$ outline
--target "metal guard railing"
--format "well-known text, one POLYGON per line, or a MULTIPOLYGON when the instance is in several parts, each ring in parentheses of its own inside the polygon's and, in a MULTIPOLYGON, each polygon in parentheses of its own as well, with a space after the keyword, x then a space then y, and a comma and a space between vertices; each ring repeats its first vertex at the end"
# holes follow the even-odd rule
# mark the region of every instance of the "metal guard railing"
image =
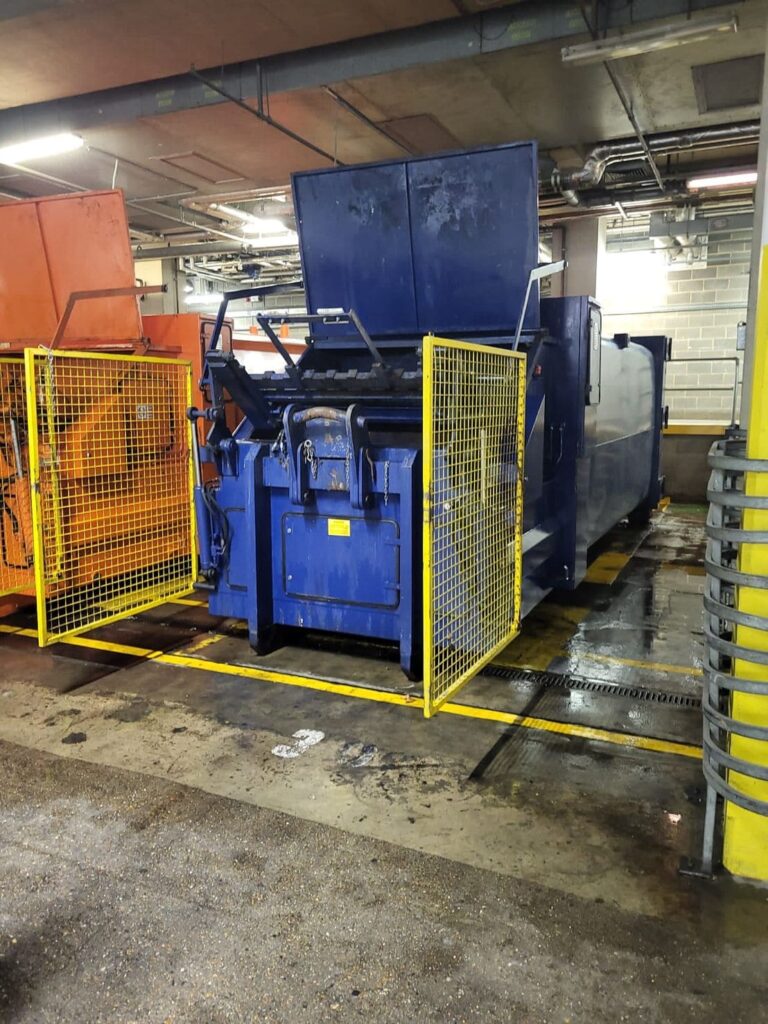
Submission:
POLYGON ((768 651, 758 650, 734 639, 738 625, 768 631, 768 618, 739 610, 736 606, 738 586, 768 590, 768 577, 744 572, 738 568, 741 544, 768 544, 768 530, 745 530, 741 522, 746 509, 768 510, 768 498, 743 494, 745 472, 768 474, 768 460, 746 459, 745 431, 733 430, 710 448, 709 462, 711 473, 707 495, 710 506, 706 527, 707 549, 705 564, 707 574, 704 601, 706 611, 704 681, 702 703, 704 719, 703 768, 707 784, 707 798, 701 872, 711 876, 714 864, 719 800, 725 800, 756 814, 768 815, 768 802, 748 795, 735 785, 729 773, 768 782, 768 767, 730 753, 731 737, 739 736, 768 743, 768 726, 742 722, 731 715, 731 703, 734 692, 768 696, 768 683, 732 675, 732 668, 737 660, 758 665, 768 665, 768 651))

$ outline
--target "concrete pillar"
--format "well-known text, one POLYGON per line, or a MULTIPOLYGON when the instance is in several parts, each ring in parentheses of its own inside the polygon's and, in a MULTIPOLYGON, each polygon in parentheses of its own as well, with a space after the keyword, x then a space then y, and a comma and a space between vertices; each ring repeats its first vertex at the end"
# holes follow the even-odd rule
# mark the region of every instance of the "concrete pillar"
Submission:
MULTIPOLYGON (((743 379, 741 409, 741 424, 747 425, 750 409, 752 382, 754 378, 754 356, 757 316, 758 293, 760 282, 760 266, 763 249, 768 243, 768 203, 766 197, 768 162, 768 72, 763 77, 763 86, 761 112, 761 125, 758 155, 758 180, 756 184, 754 222, 750 268, 747 321, 747 334, 743 368, 743 379)), ((768 49, 768 37, 765 44, 768 49)))
POLYGON ((173 259, 162 260, 162 282, 167 288, 167 292, 162 295, 164 313, 178 313, 186 311, 183 300, 185 279, 184 275, 179 272, 177 260, 173 259))
POLYGON ((603 298, 600 293, 601 280, 606 254, 606 241, 607 219, 595 217, 580 217, 565 225, 565 256, 568 264, 564 275, 563 294, 568 296, 587 295, 594 297, 599 301, 603 298))
MULTIPOLYGON (((551 261, 556 262, 566 257, 565 248, 565 229, 561 226, 555 226, 552 230, 551 261)), ((552 275, 550 279, 550 288, 549 295, 552 297, 562 297, 565 293, 564 289, 565 285, 564 281, 565 273, 552 275)))
POLYGON ((166 285, 167 291, 163 293, 144 296, 139 303, 142 315, 164 314, 185 312, 183 288, 184 284, 183 275, 179 274, 176 259, 163 260, 142 260, 135 263, 135 272, 137 283, 155 286, 166 285))

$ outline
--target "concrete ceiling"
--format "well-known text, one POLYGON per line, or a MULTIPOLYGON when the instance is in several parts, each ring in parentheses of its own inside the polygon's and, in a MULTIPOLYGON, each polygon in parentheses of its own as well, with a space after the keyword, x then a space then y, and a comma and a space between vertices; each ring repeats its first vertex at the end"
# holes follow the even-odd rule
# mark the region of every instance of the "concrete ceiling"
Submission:
POLYGON ((208 67, 350 39, 457 16, 461 10, 453 0, 225 0, 222 4, 203 0, 56 0, 4 0, 0 5, 0 108, 68 96, 184 72, 192 65, 208 67))
MULTIPOLYGON (((395 137, 390 139, 346 110, 322 88, 293 89, 269 97, 270 115, 346 164, 403 156, 398 139, 415 153, 533 138, 563 166, 577 166, 591 143, 633 134, 628 119, 602 65, 567 67, 560 59, 561 39, 329 82, 338 94, 395 137)), ((91 0, 62 0, 53 7, 41 0, 28 0, 38 11, 0 23, 0 105, 12 106, 187 70, 192 62, 201 67, 459 16, 459 11, 489 6, 487 0, 310 0, 236 0, 217 6, 206 0, 135 0, 133 4, 91 0)), ((223 102, 170 113, 124 119, 81 130, 89 149, 34 164, 35 170, 55 177, 61 184, 0 166, 0 192, 38 194, 73 187, 123 186, 130 201, 132 224, 147 231, 180 232, 180 205, 190 196, 286 185, 291 172, 327 164, 315 152, 288 138, 233 103, 223 102)), ((758 106, 699 114, 691 67, 764 52, 767 0, 747 0, 737 6, 740 28, 737 34, 614 62, 644 132, 745 120, 760 115, 758 106)), ((749 148, 738 157, 750 160, 749 148)))

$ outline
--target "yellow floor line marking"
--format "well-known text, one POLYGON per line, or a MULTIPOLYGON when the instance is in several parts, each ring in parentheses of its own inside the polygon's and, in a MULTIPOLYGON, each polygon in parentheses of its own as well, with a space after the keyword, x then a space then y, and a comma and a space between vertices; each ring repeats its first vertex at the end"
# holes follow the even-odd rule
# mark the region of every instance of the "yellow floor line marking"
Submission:
POLYGON ((524 716, 492 709, 448 703, 442 706, 441 711, 473 718, 488 720, 558 734, 614 744, 625 747, 648 750, 659 753, 669 753, 694 759, 701 760, 702 752, 700 747, 676 741, 669 741, 586 726, 524 716))
POLYGON ((183 653, 187 655, 198 652, 219 642, 227 638, 225 634, 219 633, 213 633, 205 636, 183 649, 183 653))
MULTIPOLYGON (((64 639, 60 642, 69 645, 132 655, 162 664, 298 687, 343 696, 423 710, 423 699, 405 694, 263 669, 150 650, 130 645, 100 641, 81 636, 64 639)), ((446 702, 439 710, 448 714, 490 721, 611 744, 627 748, 642 749, 658 753, 666 753, 701 760, 701 749, 693 745, 544 719, 533 718, 493 709, 446 702)), ((36 638, 36 631, 0 624, 0 632, 36 638)))
POLYGON ((546 670, 554 659, 565 655, 567 642, 577 633, 579 623, 589 614, 589 609, 576 606, 566 606, 554 603, 543 603, 533 610, 523 623, 520 634, 494 659, 493 664, 504 667, 538 670, 546 670))
POLYGON ((668 663, 660 663, 642 660, 605 655, 582 651, 578 651, 577 657, 605 663, 655 670, 660 672, 680 674, 688 676, 702 676, 702 669, 694 667, 668 663))
POLYGON ((662 561, 660 564, 663 569, 683 572, 687 575, 694 576, 705 576, 706 572, 703 565, 697 565, 683 564, 672 561, 662 561))
MULTIPOLYGON (((114 653, 146 658, 163 652, 154 652, 147 648, 98 640, 98 639, 85 636, 73 636, 58 642, 72 646, 76 646, 114 653)), ((0 633, 23 636, 37 640, 38 635, 36 630, 0 624, 0 633)))
POLYGON ((176 598, 167 601, 165 603, 177 605, 197 607, 202 607, 207 605, 207 602, 199 600, 187 598, 176 598))
POLYGON ((588 568, 584 577, 585 582, 594 583, 613 584, 621 572, 629 562, 632 556, 621 552, 606 551, 595 559, 588 568))

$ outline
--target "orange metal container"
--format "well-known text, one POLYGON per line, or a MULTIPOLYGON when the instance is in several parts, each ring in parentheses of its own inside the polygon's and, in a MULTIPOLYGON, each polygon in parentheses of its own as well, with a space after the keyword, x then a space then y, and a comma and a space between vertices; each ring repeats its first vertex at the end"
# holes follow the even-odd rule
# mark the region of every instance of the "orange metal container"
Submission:
MULTIPOLYGON (((20 356, 26 347, 50 344, 73 293, 134 287, 135 274, 123 194, 117 190, 39 198, 0 205, 0 356, 20 356)), ((83 299, 75 304, 58 346, 62 349, 175 356, 192 361, 196 381, 202 369, 201 318, 194 314, 149 318, 154 344, 149 352, 136 295, 83 299)), ((8 404, 14 397, 8 387, 0 397, 0 584, 7 590, 18 586, 21 593, 0 598, 0 618, 25 602, 22 576, 32 581, 31 561, 27 549, 32 530, 30 498, 27 483, 28 455, 24 407, 8 404), (14 455, 11 421, 15 424, 18 455, 14 455)), ((63 537, 68 538, 67 557, 81 562, 81 586, 97 576, 106 577, 118 571, 106 553, 94 548, 93 537, 99 533, 98 517, 88 524, 62 523, 63 537), (88 537, 88 546, 72 538, 88 537)), ((63 445, 87 447, 89 434, 122 420, 114 398, 104 399, 70 424, 62 436, 63 445)), ((144 496, 153 493, 139 472, 119 462, 128 456, 117 447, 111 456, 114 464, 101 464, 101 472, 131 475, 131 505, 144 519, 166 515, 168 509, 152 508, 144 496)), ((149 564, 163 555, 139 539, 149 564)), ((62 479, 62 486, 71 490, 85 485, 87 481, 62 479)), ((109 497, 105 514, 113 512, 121 500, 109 497)), ((75 405, 63 410, 60 420, 65 423, 75 405)), ((135 541, 127 534, 122 541, 128 547, 135 541)), ((154 472, 164 472, 160 457, 154 472)), ((57 396, 66 403, 68 395, 57 396)))
MULTIPOLYGON (((39 198, 0 205, 0 351, 16 351, 31 344, 50 343, 71 292, 134 286, 135 275, 123 194, 118 190, 39 198)), ((86 348, 103 347, 106 342, 139 347, 142 336, 141 318, 136 297, 93 299, 77 303, 62 340, 62 347, 86 348)))

